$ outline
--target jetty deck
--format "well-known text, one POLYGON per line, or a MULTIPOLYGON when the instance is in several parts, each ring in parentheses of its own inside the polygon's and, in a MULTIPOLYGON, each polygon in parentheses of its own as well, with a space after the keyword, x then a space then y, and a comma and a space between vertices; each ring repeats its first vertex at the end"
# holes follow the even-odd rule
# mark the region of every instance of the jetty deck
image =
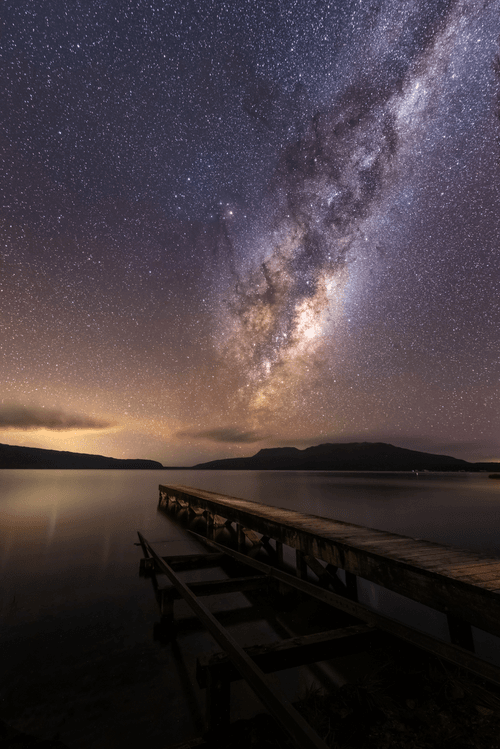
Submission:
POLYGON ((143 536, 138 534, 145 558, 141 560, 141 572, 152 579, 161 614, 161 625, 168 629, 173 624, 173 604, 176 599, 184 598, 221 647, 222 652, 199 658, 197 678, 200 686, 207 689, 207 723, 214 730, 229 721, 229 684, 236 679, 244 677, 299 747, 324 747, 324 743, 304 723, 282 695, 276 694, 264 675, 275 670, 364 651, 373 646, 379 636, 398 639, 462 668, 499 687, 500 669, 474 655, 473 626, 496 636, 500 636, 500 560, 440 544, 272 506, 190 487, 159 485, 159 509, 203 531, 199 539, 209 547, 210 553, 172 557, 161 557, 143 536), (264 588, 272 583, 286 589, 294 589, 354 618, 349 625, 264 646, 243 649, 200 601, 203 596, 264 588), (358 578, 372 582, 440 612, 447 617, 450 642, 445 642, 395 620, 358 602, 358 578), (180 570, 222 565, 225 559, 251 568, 245 575, 188 584, 178 576, 180 570), (170 579, 171 587, 160 589, 156 577, 160 572, 170 579), (290 566, 290 553, 284 555, 284 546, 292 550, 293 569, 290 566))
POLYGON ((236 523, 236 533, 241 534, 245 528, 262 535, 261 545, 269 546, 269 538, 279 543, 274 550, 280 556, 280 545, 284 544, 296 550, 303 557, 315 558, 347 572, 347 585, 354 591, 356 577, 361 577, 448 615, 452 640, 461 645, 469 639, 466 626, 459 627, 461 621, 500 637, 500 559, 486 557, 474 552, 349 523, 301 513, 260 503, 183 486, 160 486, 159 507, 168 511, 171 503, 179 503, 194 513, 207 513, 208 537, 213 538, 214 527, 236 523))

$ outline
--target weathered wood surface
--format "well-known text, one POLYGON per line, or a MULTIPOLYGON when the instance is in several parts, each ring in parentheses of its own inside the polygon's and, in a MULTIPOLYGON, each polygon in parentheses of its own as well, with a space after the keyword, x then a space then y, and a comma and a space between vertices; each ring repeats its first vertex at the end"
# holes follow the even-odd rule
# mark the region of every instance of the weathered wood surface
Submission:
MULTIPOLYGON (((310 635, 299 636, 269 644, 246 647, 245 651, 265 674, 354 654, 368 650, 379 638, 380 632, 372 626, 361 624, 310 635)), ((197 680, 200 688, 206 688, 208 671, 222 680, 233 681, 242 678, 224 652, 201 655, 197 660, 197 680)))
POLYGON ((185 486, 160 486, 160 508, 167 508, 169 495, 211 515, 218 515, 297 550, 306 556, 314 557, 352 574, 373 582, 500 637, 500 560, 483 556, 473 552, 335 520, 315 516, 185 486))

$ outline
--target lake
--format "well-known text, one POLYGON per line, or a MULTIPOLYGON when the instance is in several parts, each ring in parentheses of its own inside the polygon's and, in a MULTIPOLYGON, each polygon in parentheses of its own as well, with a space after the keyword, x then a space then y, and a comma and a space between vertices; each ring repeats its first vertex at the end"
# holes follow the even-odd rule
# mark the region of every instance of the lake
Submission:
MULTIPOLYGON (((140 552, 135 531, 140 530, 148 540, 162 542, 163 554, 183 554, 204 549, 183 528, 157 511, 158 484, 182 484, 469 549, 500 557, 500 483, 482 474, 338 474, 325 472, 101 471, 5 471, 0 471, 0 602, 3 679, 0 706, 0 717, 18 728, 48 739, 58 733, 69 747, 120 747, 134 743, 160 749, 189 735, 199 735, 203 725, 203 710, 197 685, 193 684, 191 660, 202 650, 215 649, 209 638, 192 627, 182 634, 182 648, 175 644, 165 647, 153 642, 152 629, 159 616, 149 581, 138 578, 140 552)), ((360 600, 433 633, 446 638, 445 617, 371 585, 362 583, 360 600)), ((497 639, 475 633, 479 653, 493 662, 500 662, 497 639)))

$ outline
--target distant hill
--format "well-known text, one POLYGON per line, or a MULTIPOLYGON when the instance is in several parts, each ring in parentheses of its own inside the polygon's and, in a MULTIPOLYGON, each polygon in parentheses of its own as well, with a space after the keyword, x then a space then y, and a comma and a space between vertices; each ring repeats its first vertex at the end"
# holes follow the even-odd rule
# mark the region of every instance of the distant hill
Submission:
POLYGON ((461 471, 500 470, 500 463, 473 463, 447 456, 415 451, 383 443, 364 443, 348 443, 324 444, 300 450, 294 447, 263 449, 251 457, 216 460, 194 466, 195 469, 242 470, 310 470, 333 471, 461 471))
POLYGON ((130 459, 115 459, 102 456, 35 448, 23 447, 0 444, 0 469, 98 469, 164 469, 161 463, 152 460, 130 459))

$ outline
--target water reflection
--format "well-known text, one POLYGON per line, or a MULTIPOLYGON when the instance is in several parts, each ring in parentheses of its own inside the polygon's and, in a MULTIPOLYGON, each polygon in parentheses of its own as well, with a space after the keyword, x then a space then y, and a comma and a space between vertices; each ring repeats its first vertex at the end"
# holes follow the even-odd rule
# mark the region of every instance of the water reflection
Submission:
MULTIPOLYGON (((500 484, 482 475, 376 475, 282 472, 133 471, 0 471, 0 623, 4 647, 3 666, 9 677, 4 683, 3 704, 15 719, 32 721, 33 729, 50 736, 60 730, 61 715, 68 721, 64 699, 74 699, 70 746, 104 747, 112 719, 114 737, 123 732, 125 703, 140 746, 142 738, 138 730, 147 723, 147 714, 132 707, 136 699, 156 707, 157 747, 180 740, 167 718, 158 720, 167 693, 180 722, 192 720, 181 698, 186 691, 185 675, 179 674, 174 652, 159 649, 152 639, 152 627, 158 615, 150 587, 138 575, 140 552, 135 545, 138 529, 151 541, 162 542, 166 554, 196 553, 202 547, 179 526, 157 511, 158 484, 183 484, 309 513, 484 552, 500 556, 499 512, 500 484), (105 717, 93 719, 100 735, 89 735, 89 709, 105 692, 119 695, 120 709, 104 711, 105 717), (71 697, 65 697, 71 684, 71 697)), ((393 606, 423 629, 445 627, 439 614, 415 611, 412 603, 394 599, 394 593, 361 583, 361 594, 367 603, 393 606)), ((482 638, 482 647, 489 653, 499 647, 482 638)), ((200 646, 197 634, 192 648, 200 646)))
POLYGON ((14 590, 25 589, 28 600, 37 596, 53 597, 55 589, 77 584, 88 592, 89 597, 105 595, 106 570, 111 567, 114 575, 130 580, 130 566, 136 562, 135 533, 138 528, 148 537, 168 541, 173 553, 184 553, 197 545, 180 527, 173 525, 156 511, 158 483, 186 484, 283 507, 493 554, 500 555, 499 513, 500 486, 483 475, 425 475, 417 477, 399 474, 371 476, 289 472, 230 472, 220 473, 205 471, 123 472, 117 471, 0 471, 0 562, 4 583, 1 603, 11 600, 14 590))

